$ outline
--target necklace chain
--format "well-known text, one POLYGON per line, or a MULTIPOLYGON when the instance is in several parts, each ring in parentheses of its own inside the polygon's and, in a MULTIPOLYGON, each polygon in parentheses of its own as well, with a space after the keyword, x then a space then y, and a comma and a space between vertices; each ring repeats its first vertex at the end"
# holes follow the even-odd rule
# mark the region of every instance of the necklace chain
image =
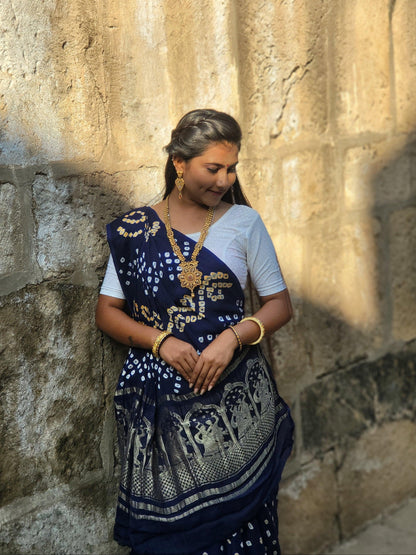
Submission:
POLYGON ((170 221, 169 206, 169 201, 167 196, 165 207, 165 224, 168 238, 174 253, 180 260, 181 271, 178 275, 182 287, 187 288, 191 291, 192 298, 194 295, 194 289, 202 284, 202 272, 197 269, 198 263, 196 259, 202 247, 213 220, 215 208, 211 206, 208 210, 207 216, 201 231, 199 239, 195 247, 190 260, 186 260, 177 243, 174 236, 170 221))

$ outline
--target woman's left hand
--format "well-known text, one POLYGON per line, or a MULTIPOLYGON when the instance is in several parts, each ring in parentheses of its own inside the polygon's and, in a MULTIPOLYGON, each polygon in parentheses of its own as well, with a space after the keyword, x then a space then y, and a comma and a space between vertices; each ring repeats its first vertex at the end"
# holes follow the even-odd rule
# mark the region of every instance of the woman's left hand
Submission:
POLYGON ((210 345, 203 350, 199 357, 192 374, 192 380, 195 393, 200 393, 201 395, 207 391, 212 389, 231 360, 234 354, 235 348, 239 345, 232 330, 226 329, 212 341, 210 345))

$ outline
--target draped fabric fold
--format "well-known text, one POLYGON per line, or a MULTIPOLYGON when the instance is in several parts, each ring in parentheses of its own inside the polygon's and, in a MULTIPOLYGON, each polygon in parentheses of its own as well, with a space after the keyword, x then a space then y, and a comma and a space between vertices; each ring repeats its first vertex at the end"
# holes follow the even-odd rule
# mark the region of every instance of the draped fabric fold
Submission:
MULTIPOLYGON (((236 354, 212 391, 199 395, 194 394, 187 382, 172 368, 146 350, 131 347, 121 373, 115 395, 115 402, 122 466, 114 539, 139 553, 166 555, 195 553, 227 537, 258 513, 262 506, 276 495, 283 467, 292 447, 293 424, 288 407, 278 394, 269 366, 258 345, 236 354)), ((204 247, 199 254, 198 266, 204 277, 193 299, 177 278, 180 267, 167 238, 164 225, 152 208, 135 209, 107 226, 108 241, 131 316, 137 321, 173 333, 176 337, 190 342, 200 353, 222 330, 244 318, 244 295, 238 280, 226 264, 204 247)), ((195 242, 175 230, 175 237, 185 257, 190 258, 195 242)))

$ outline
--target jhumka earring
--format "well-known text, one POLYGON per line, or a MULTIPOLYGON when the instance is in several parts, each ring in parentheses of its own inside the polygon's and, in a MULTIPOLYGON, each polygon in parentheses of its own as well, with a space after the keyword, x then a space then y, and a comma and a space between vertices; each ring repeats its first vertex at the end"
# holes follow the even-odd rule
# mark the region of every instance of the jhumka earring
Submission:
POLYGON ((183 172, 179 170, 177 173, 178 176, 175 181, 175 184, 178 190, 178 193, 179 199, 182 199, 182 192, 184 185, 183 172))

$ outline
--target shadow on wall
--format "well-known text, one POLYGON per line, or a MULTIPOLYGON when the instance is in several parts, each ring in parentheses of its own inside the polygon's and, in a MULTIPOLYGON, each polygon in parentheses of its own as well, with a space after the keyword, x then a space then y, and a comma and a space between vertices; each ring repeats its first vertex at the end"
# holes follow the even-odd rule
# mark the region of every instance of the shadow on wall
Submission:
MULTIPOLYGON (((24 261, 15 259, 16 272, 25 272, 26 284, 13 291, 13 269, 2 279, 9 292, 1 300, 2 355, 1 370, 2 453, 0 480, 3 526, 0 535, 3 549, 16 553, 43 551, 66 553, 75 550, 92 549, 117 549, 110 541, 117 477, 117 463, 112 396, 125 351, 94 329, 94 308, 108 255, 105 237, 105 224, 132 207, 127 196, 120 193, 136 172, 80 174, 79 167, 67 163, 0 170, 1 190, 19 217, 7 219, 9 253, 31 251, 24 261)), ((287 469, 280 494, 281 542, 285 553, 311 553, 350 535, 389 506, 415 493, 415 448, 416 384, 414 328, 416 267, 415 196, 415 143, 411 143, 373 180, 374 200, 372 216, 376 233, 380 318, 376 331, 355 328, 322 308, 301 298, 294 298, 296 320, 273 337, 269 345, 280 391, 291 403, 297 425, 296 448, 287 469)))
MULTIPOLYGON (((329 312, 303 299, 295 299, 296 321, 274 336, 273 345, 277 368, 277 380, 282 393, 291 399, 297 423, 296 448, 287 468, 279 496, 281 541, 284 553, 316 553, 354 534, 368 522, 416 493, 416 449, 414 445, 416 406, 416 332, 414 315, 416 308, 416 142, 410 141, 392 160, 378 165, 378 170, 372 179, 372 199, 367 198, 376 249, 375 255, 377 275, 376 281, 379 319, 372 328, 353 327, 329 312)), ((377 146, 362 150, 368 152, 365 171, 377 155, 377 146)), ((360 179, 356 185, 362 187, 360 179)))

